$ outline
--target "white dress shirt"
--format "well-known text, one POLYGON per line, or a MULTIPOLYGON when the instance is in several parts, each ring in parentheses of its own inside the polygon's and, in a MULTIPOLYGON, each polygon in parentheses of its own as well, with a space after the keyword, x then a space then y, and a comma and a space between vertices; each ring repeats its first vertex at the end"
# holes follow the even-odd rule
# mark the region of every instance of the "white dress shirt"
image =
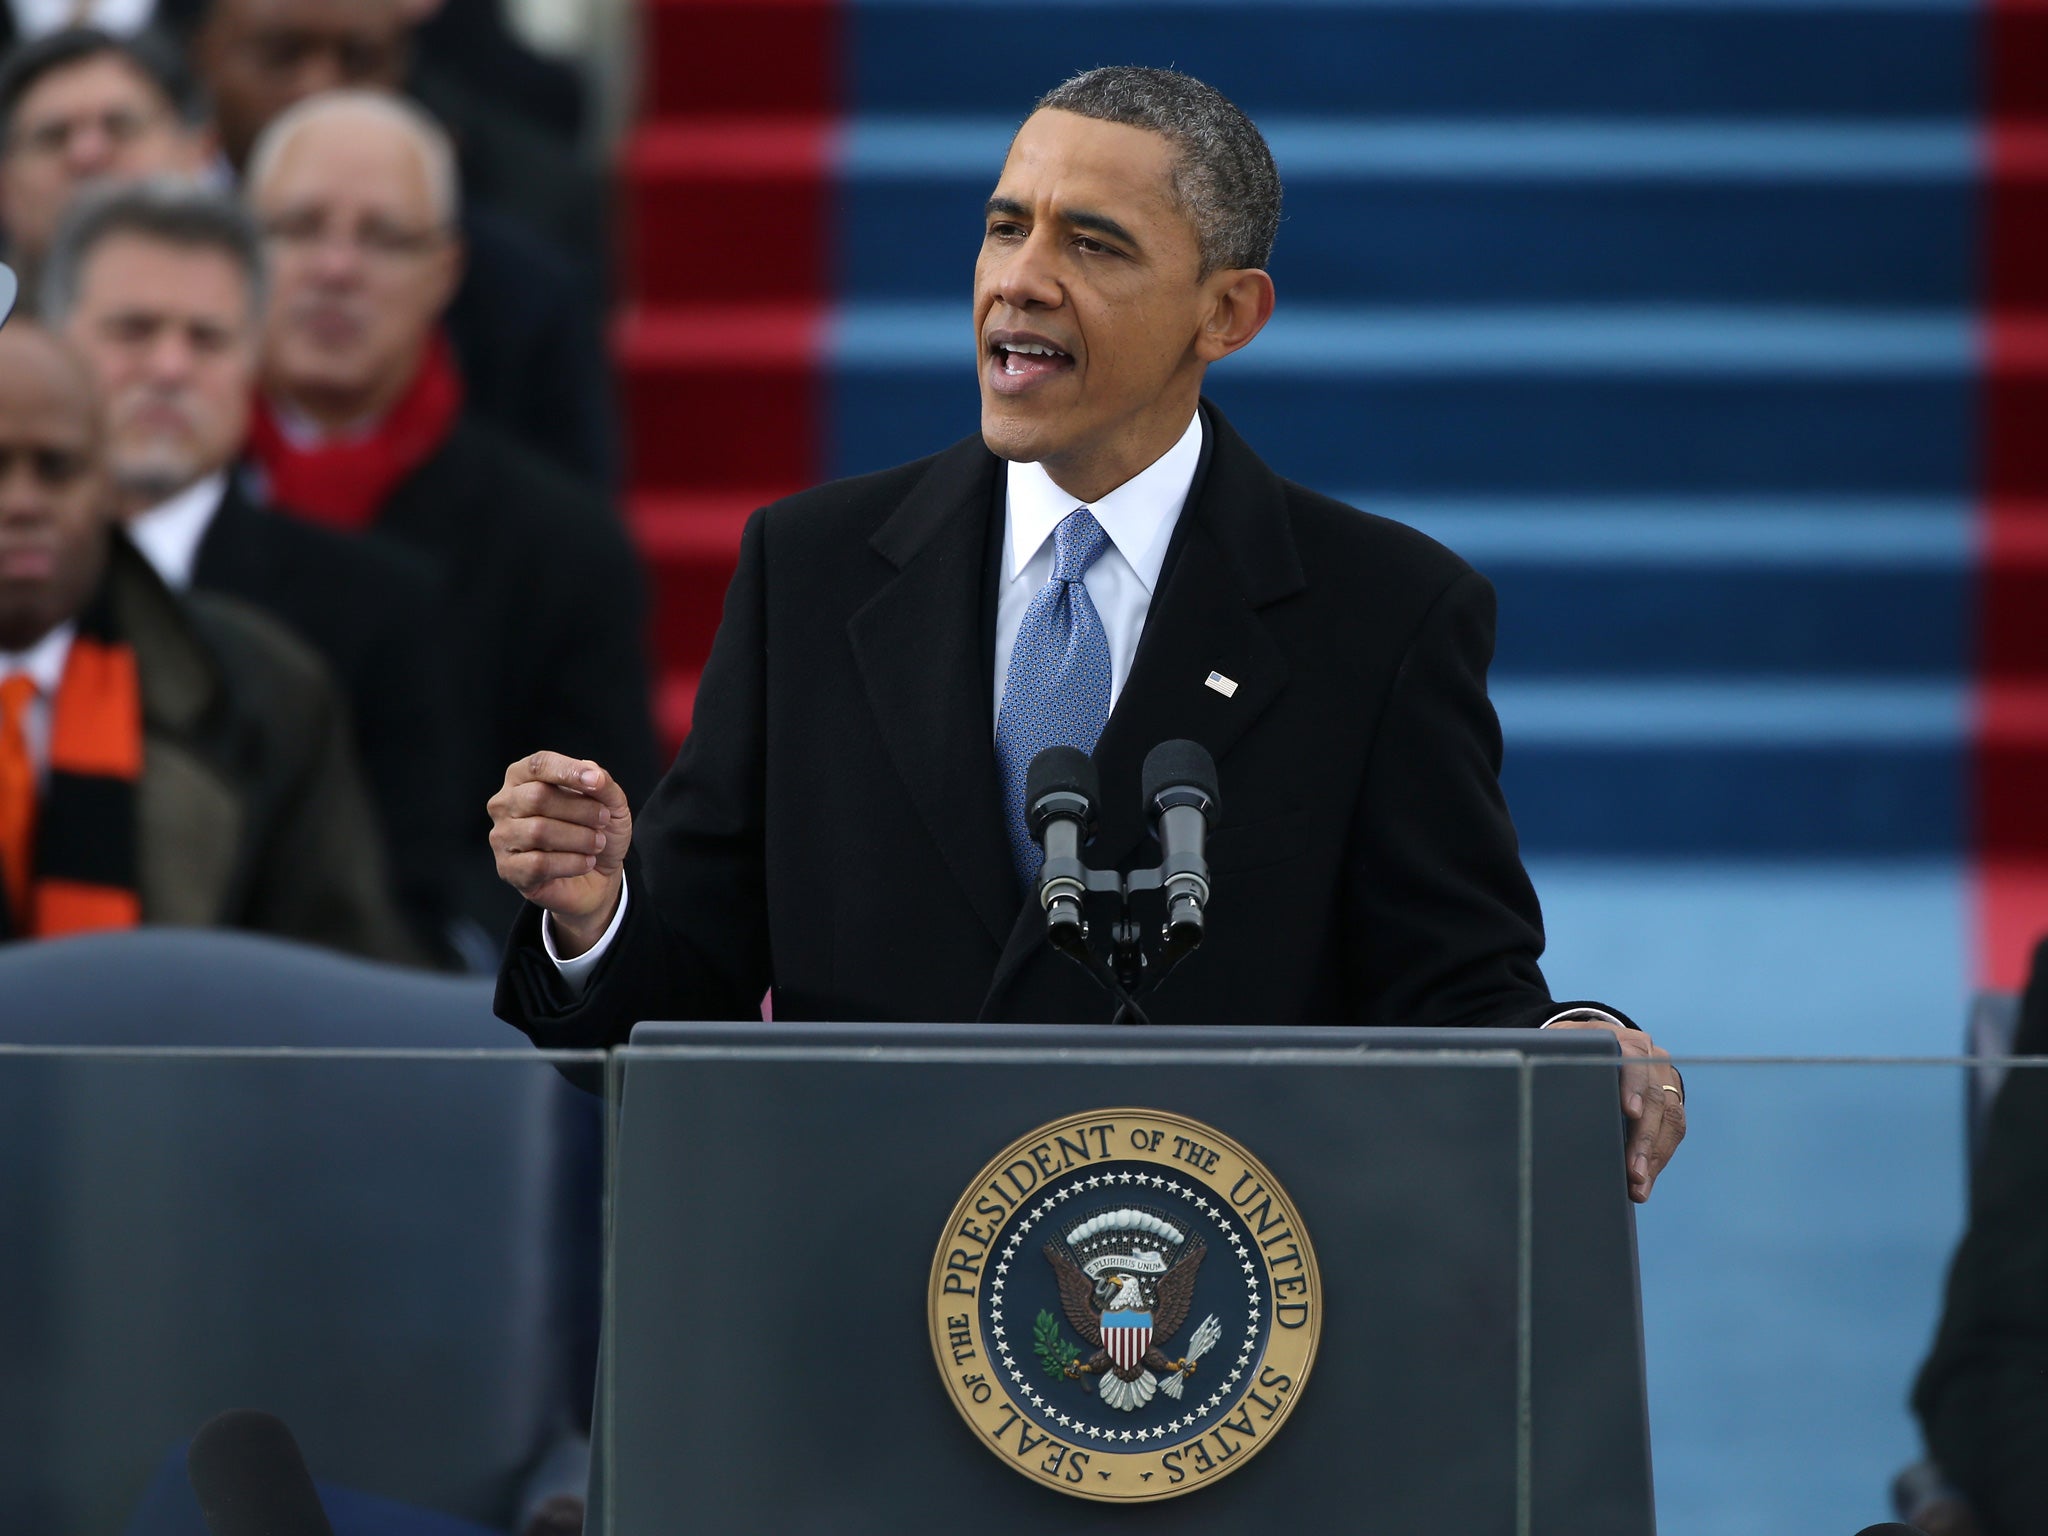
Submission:
POLYGON ((1129 673, 1171 538, 1192 485, 1203 445, 1203 426, 1198 412, 1174 446, 1145 470, 1091 505, 1060 489, 1038 462, 1007 465, 1005 536, 995 629, 994 714, 999 717, 1012 653, 1026 610, 1052 576, 1056 551, 1052 535, 1058 524, 1077 509, 1088 508, 1111 540, 1085 574, 1082 582, 1102 622, 1111 659, 1110 700, 1112 711, 1129 673))
POLYGON ((208 476, 169 499, 127 521, 127 534, 168 586, 179 591, 189 589, 199 548, 222 502, 227 484, 226 470, 208 476))
POLYGON ((0 652, 0 681, 23 672, 37 685, 38 693, 26 710, 22 728, 39 781, 47 776, 50 748, 52 703, 62 679, 75 633, 76 624, 66 623, 53 630, 34 646, 22 652, 0 652))

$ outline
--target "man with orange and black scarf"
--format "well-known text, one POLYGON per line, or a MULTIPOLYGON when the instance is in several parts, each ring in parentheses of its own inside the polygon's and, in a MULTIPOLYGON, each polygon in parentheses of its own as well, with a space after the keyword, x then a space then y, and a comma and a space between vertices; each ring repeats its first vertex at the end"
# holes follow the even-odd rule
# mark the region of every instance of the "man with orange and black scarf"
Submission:
POLYGON ((100 410, 84 363, 57 337, 17 320, 0 333, 0 939, 44 938, 151 923, 249 928, 382 958, 414 959, 394 910, 378 840, 355 766, 344 713, 318 659, 273 622, 223 599, 176 598, 114 527, 100 410))

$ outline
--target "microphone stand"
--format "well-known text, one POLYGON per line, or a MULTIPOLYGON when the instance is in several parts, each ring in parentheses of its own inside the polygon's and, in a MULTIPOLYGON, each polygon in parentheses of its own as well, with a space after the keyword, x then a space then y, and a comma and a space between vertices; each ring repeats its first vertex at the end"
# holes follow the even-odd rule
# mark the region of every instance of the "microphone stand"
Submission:
POLYGON ((1047 917, 1049 942, 1095 979, 1117 1004, 1111 1024, 1151 1024, 1135 997, 1148 972, 1155 990, 1199 942, 1199 931, 1162 924, 1162 942, 1155 961, 1143 953, 1143 927, 1130 911, 1130 896, 1163 888, 1167 877, 1163 865, 1125 875, 1086 866, 1075 853, 1046 857, 1037 886, 1047 917), (1111 927, 1111 959, 1106 963, 1089 942, 1090 929, 1082 910, 1082 898, 1088 894, 1117 897, 1117 916, 1111 927))
POLYGON ((1100 794, 1092 761, 1076 747, 1055 744, 1034 757, 1025 782, 1030 831, 1044 852, 1034 889, 1046 916, 1048 942, 1082 967, 1117 1003, 1112 1024, 1151 1023, 1135 999, 1149 971, 1155 988, 1202 940, 1209 885, 1200 832, 1216 805, 1215 768, 1208 752, 1192 740, 1161 743, 1147 757, 1144 768, 1146 802, 1155 808, 1162 860, 1151 868, 1126 873, 1091 868, 1082 857, 1083 842, 1092 834, 1100 794), (1131 914, 1132 895, 1164 891, 1167 909, 1155 960, 1144 953, 1142 924, 1131 914), (1084 903, 1091 897, 1117 898, 1107 963, 1093 948, 1084 903))

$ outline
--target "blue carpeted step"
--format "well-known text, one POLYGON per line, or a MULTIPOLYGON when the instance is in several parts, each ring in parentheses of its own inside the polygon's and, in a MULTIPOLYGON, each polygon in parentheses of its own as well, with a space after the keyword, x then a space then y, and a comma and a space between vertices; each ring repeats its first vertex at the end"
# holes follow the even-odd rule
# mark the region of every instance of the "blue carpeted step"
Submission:
POLYGON ((1546 678, 1953 679, 1967 674, 1975 544, 1971 510, 1962 499, 1916 503, 1876 500, 1758 501, 1723 503, 1676 497, 1639 502, 1412 500, 1350 490, 1338 498, 1416 526, 1460 552, 1494 581, 1501 609, 1496 678, 1546 678))
MULTIPOLYGON (((1961 124, 1371 122, 1274 119, 1263 124, 1286 186, 1286 219, 1272 267, 1285 304, 1764 303, 1895 307, 1962 306, 1974 301, 1980 261, 1968 231, 1979 192, 1979 144, 1961 124)), ((1014 123, 1002 119, 867 119, 850 124, 837 150, 839 292, 849 300, 921 300, 956 292, 1014 123)))
POLYGON ((1957 854, 1965 846, 1970 695, 1962 683, 1889 680, 1840 684, 1730 678, 1717 681, 1659 679, 1633 683, 1497 681, 1492 691, 1507 744, 1503 782, 1525 845, 1536 852, 1573 855, 1863 858, 1957 854))
POLYGON ((1534 565, 1481 558, 1474 561, 1495 585, 1499 600, 1498 675, 1608 677, 1702 676, 1955 678, 1968 671, 1971 576, 1959 569, 1927 571, 1711 567, 1534 565))
POLYGON ((1520 740, 1511 732, 1502 781, 1525 852, 1539 856, 1570 857, 1834 860, 1963 856, 1968 846, 1969 753, 1965 744, 1877 749, 1858 744, 1803 749, 1774 746, 1731 748, 1616 745, 1573 751, 1520 740))
POLYGON ((1726 4, 1659 0, 1530 0, 1522 5, 1430 0, 1244 4, 1237 0, 1144 4, 1070 0, 858 0, 847 14, 852 59, 847 103, 854 113, 1022 114, 1029 100, 1072 72, 1107 63, 1170 65, 1209 80, 1250 112, 1493 117, 1959 117, 1974 114, 1980 94, 1979 10, 1964 0, 1739 0, 1726 4))

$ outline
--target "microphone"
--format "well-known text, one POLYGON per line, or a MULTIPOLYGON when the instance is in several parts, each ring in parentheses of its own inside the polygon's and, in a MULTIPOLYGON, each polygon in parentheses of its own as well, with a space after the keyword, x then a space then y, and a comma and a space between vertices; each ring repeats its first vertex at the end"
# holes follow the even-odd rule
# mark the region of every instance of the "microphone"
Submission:
POLYGON ((1096 807, 1100 801, 1099 780, 1092 758, 1071 745, 1056 745, 1039 752, 1027 767, 1025 801, 1028 829, 1046 853, 1037 881, 1038 898, 1047 915, 1048 940, 1057 948, 1078 952, 1085 950, 1086 931, 1081 902, 1086 892, 1086 871, 1080 856, 1082 846, 1094 830, 1096 807))
POLYGON ((1925 1536, 1918 1527, 1898 1522, 1885 1522, 1864 1528, 1856 1536, 1925 1536))
POLYGON ((211 1536, 334 1536, 325 1514, 300 1451, 288 1427, 274 1415, 254 1410, 231 1410, 207 1422, 194 1437, 187 1458, 188 1475, 211 1536))
POLYGON ((1190 740, 1169 740, 1154 747, 1144 761, 1141 778, 1144 800, 1162 851, 1160 874, 1167 901, 1165 936, 1169 951, 1179 955, 1197 946, 1203 938, 1205 908, 1211 892, 1205 853, 1206 833, 1219 811, 1216 766, 1207 749, 1190 740))

